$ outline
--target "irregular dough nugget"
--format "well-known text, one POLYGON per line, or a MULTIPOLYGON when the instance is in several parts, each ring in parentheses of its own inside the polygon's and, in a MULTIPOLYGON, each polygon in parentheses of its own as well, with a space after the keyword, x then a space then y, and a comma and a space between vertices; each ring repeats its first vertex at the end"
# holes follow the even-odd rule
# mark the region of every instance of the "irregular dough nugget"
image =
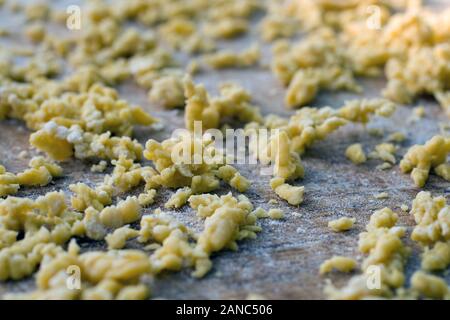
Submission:
POLYGON ((330 272, 334 269, 338 270, 342 272, 349 272, 353 271, 356 267, 357 263, 354 259, 346 257, 338 256, 334 256, 321 264, 319 273, 322 275, 330 272))
MULTIPOLYGON (((438 135, 432 138, 423 145, 416 145, 410 148, 400 163, 400 169, 405 173, 411 172, 411 176, 416 186, 420 187, 424 186, 428 178, 430 170, 438 167, 446 162, 447 156, 450 152, 450 138, 438 135)), ((442 171, 442 168, 437 170, 442 171)))
POLYGON ((285 200, 290 204, 296 206, 302 203, 304 198, 304 192, 305 188, 302 186, 298 187, 287 184, 283 178, 273 178, 270 182, 271 187, 275 192, 281 198, 285 200))
POLYGON ((346 157, 354 163, 357 164, 361 164, 367 161, 367 158, 361 144, 357 143, 359 144, 354 144, 350 146, 347 148, 345 153, 346 157))
POLYGON ((347 231, 351 229, 353 226, 356 220, 355 218, 341 217, 343 218, 341 218, 334 220, 328 222, 328 227, 334 231, 337 232, 347 231))

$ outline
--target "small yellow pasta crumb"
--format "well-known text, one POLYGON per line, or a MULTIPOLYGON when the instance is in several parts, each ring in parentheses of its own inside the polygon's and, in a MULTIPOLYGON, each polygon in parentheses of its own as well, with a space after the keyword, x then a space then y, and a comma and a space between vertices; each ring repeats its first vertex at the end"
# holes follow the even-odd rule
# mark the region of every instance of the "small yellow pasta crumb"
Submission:
POLYGON ((26 35, 32 42, 37 43, 41 42, 44 40, 46 33, 45 27, 42 23, 38 22, 31 24, 26 27, 25 32, 26 35))
POLYGON ((391 168, 392 168, 392 164, 387 162, 384 162, 384 163, 377 166, 376 169, 379 170, 387 170, 391 168))
POLYGON ((102 224, 108 227, 115 228, 122 226, 125 224, 131 223, 136 221, 140 218, 141 212, 141 207, 136 197, 129 197, 125 200, 121 201, 115 206, 111 206, 104 209, 99 213, 99 217, 102 224))
POLYGON ((52 161, 41 157, 35 157, 30 160, 28 169, 15 175, 6 171, 6 167, 0 166, 0 197, 16 194, 22 185, 30 187, 37 186, 46 186, 52 181, 54 177, 60 177, 64 170, 58 165, 52 161))
POLYGON ((268 211, 268 215, 271 219, 278 220, 283 219, 284 217, 284 212, 280 209, 271 209, 268 211))
POLYGON ((106 207, 100 211, 97 210, 92 207, 87 208, 83 220, 79 226, 80 230, 76 233, 85 234, 90 238, 96 240, 103 240, 107 234, 107 229, 110 228, 114 229, 119 228, 127 224, 132 223, 140 219, 142 207, 140 205, 137 197, 129 197, 125 200, 120 201, 117 205, 106 207))
POLYGON ((218 20, 212 22, 208 22, 204 27, 205 33, 210 36, 214 38, 223 38, 227 39, 236 37, 246 32, 248 28, 248 23, 245 19, 229 17, 225 17, 218 20))
POLYGON ((356 164, 361 164, 367 161, 367 158, 361 144, 356 143, 352 145, 347 148, 345 153, 347 158, 356 164))
POLYGON ((51 181, 53 177, 58 177, 62 175, 62 168, 55 163, 42 157, 35 157, 30 160, 29 165, 30 169, 28 169, 21 173, 17 174, 17 182, 19 185, 30 186, 45 186, 51 181))
POLYGON ((395 164, 396 163, 395 152, 397 151, 397 147, 393 144, 389 143, 383 143, 376 146, 374 151, 369 154, 369 157, 373 159, 379 159, 391 164, 395 164))
MULTIPOLYGON (((405 173, 411 172, 411 176, 416 186, 420 187, 424 186, 428 178, 430 170, 438 167, 446 162, 447 156, 450 152, 450 139, 440 135, 436 135, 423 145, 416 145, 410 148, 400 163, 400 169, 405 173)), ((437 170, 439 171, 443 169, 442 168, 437 170)))
POLYGON ((166 202, 165 207, 166 208, 179 208, 186 204, 189 198, 192 194, 192 190, 188 187, 183 187, 185 188, 178 189, 176 193, 172 195, 170 199, 166 202))
POLYGON ((240 53, 236 53, 231 51, 221 51, 211 54, 204 56, 205 62, 211 67, 215 69, 234 68, 243 68, 253 66, 260 60, 261 53, 259 47, 255 45, 251 47, 240 53))
POLYGON ((230 186, 234 188, 240 192, 246 192, 250 185, 250 182, 237 171, 233 166, 229 165, 226 165, 221 167, 218 170, 218 177, 227 182, 230 186))
POLYGON ((107 166, 107 162, 103 160, 96 164, 91 167, 91 172, 96 173, 102 173, 106 170, 107 166))
POLYGON ((68 129, 63 126, 59 126, 54 122, 48 122, 43 128, 34 133, 30 137, 30 144, 36 148, 47 153, 51 157, 56 160, 61 161, 67 160, 75 154, 75 158, 82 159, 95 157, 105 159, 116 159, 123 157, 130 159, 141 159, 143 148, 138 142, 127 137, 112 137, 110 132, 99 135, 88 132, 84 132, 79 126, 75 125, 68 129))
POLYGON ((406 140, 406 135, 404 133, 400 132, 394 132, 388 136, 387 141, 392 142, 400 143, 406 140))
POLYGON ((427 248, 424 252, 422 256, 422 260, 421 265, 422 269, 429 271, 443 270, 447 268, 450 264, 450 242, 437 242, 431 250, 427 248))
POLYGON ((328 222, 328 227, 334 231, 336 232, 340 232, 350 230, 353 226, 356 220, 355 218, 353 218, 344 217, 334 220, 328 222))
POLYGON ((383 193, 379 193, 374 196, 377 199, 385 199, 389 198, 389 193, 385 192, 381 192, 383 193))
POLYGON ((304 198, 304 192, 305 188, 303 186, 299 187, 294 186, 287 184, 283 178, 273 178, 270 182, 271 187, 275 192, 281 198, 285 200, 290 204, 295 206, 301 204, 304 198))
POLYGON ((411 235, 411 239, 425 245, 431 244, 435 242, 444 240, 446 241, 450 240, 450 206, 446 204, 446 200, 444 196, 434 197, 428 192, 419 192, 413 202, 410 214, 414 217, 416 224, 411 235))
POLYGON ((426 114, 425 109, 423 106, 419 106, 413 109, 413 111, 414 115, 418 118, 423 118, 425 115, 426 114))
POLYGON ((444 279, 438 277, 433 275, 427 274, 421 271, 416 271, 413 275, 411 279, 411 285, 412 289, 417 291, 420 295, 426 298, 437 299, 444 299, 449 297, 449 289, 444 279))
POLYGON ((184 91, 186 99, 185 118, 185 125, 188 130, 194 131, 196 122, 199 122, 201 131, 213 128, 219 128, 222 117, 235 118, 243 122, 262 122, 262 117, 258 108, 251 104, 251 97, 249 93, 241 87, 235 84, 226 84, 221 86, 220 91, 220 96, 211 98, 203 85, 196 85, 188 75, 184 79, 184 91))
POLYGON ((165 108, 171 109, 184 106, 185 101, 183 84, 180 77, 169 75, 160 78, 154 81, 150 90, 148 94, 149 100, 154 103, 161 105, 165 108))
POLYGON ((148 189, 146 193, 142 193, 138 196, 138 200, 139 204, 143 207, 146 207, 154 203, 156 194, 158 192, 154 189, 148 189))
POLYGON ((435 174, 441 177, 445 180, 450 181, 450 163, 444 163, 434 168, 434 172, 437 173, 435 174))
POLYGON ((129 226, 123 226, 123 227, 116 229, 113 233, 109 234, 105 237, 105 239, 108 245, 108 249, 113 250, 121 249, 126 246, 125 245, 127 240, 138 237, 139 235, 139 231, 131 229, 129 226))
POLYGON ((71 203, 73 208, 78 211, 85 211, 89 206, 97 210, 102 210, 106 206, 111 204, 112 200, 110 192, 101 188, 92 189, 87 185, 83 183, 79 183, 77 184, 69 185, 69 189, 75 194, 71 198, 71 203))
POLYGON ((269 216, 267 211, 260 207, 259 207, 253 211, 252 214, 253 214, 259 219, 268 218, 269 216))
POLYGON ((338 256, 333 256, 333 257, 325 261, 320 265, 319 272, 322 275, 330 272, 334 269, 335 269, 342 272, 349 272, 353 271, 356 267, 357 263, 354 259, 346 257, 338 256))

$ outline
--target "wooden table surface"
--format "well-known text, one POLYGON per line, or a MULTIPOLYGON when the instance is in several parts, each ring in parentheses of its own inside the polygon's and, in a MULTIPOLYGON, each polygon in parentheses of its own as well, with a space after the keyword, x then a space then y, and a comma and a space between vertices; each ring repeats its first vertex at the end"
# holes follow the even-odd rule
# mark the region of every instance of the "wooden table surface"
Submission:
MULTIPOLYGON (((261 220, 262 231, 256 240, 240 242, 239 252, 221 252, 213 256, 214 267, 207 276, 199 280, 191 277, 189 269, 178 273, 168 273, 154 280, 151 285, 153 297, 175 299, 223 299, 246 298, 249 293, 261 294, 268 298, 279 299, 324 299, 323 290, 325 278, 318 275, 318 267, 326 259, 334 255, 357 257, 360 262, 364 258, 357 250, 358 234, 363 231, 373 211, 388 206, 400 214, 399 224, 408 227, 407 243, 414 249, 407 266, 407 274, 411 275, 420 265, 420 248, 408 239, 414 223, 413 218, 399 209, 402 204, 410 204, 420 190, 414 186, 409 176, 401 173, 397 165, 392 170, 380 171, 374 168, 382 162, 371 160, 358 167, 346 160, 344 153, 348 145, 358 142, 370 150, 384 139, 371 136, 362 126, 352 124, 340 129, 325 140, 316 144, 304 154, 303 159, 306 170, 305 179, 296 181, 295 185, 304 185, 306 189, 305 202, 297 208, 280 201, 278 205, 268 205, 269 199, 277 198, 268 186, 269 176, 258 176, 259 167, 239 166, 242 174, 250 178, 252 185, 247 194, 254 204, 266 208, 279 207, 285 211, 287 217, 282 221, 261 220), (355 228, 346 233, 333 233, 327 227, 328 221, 345 216, 357 218, 355 228), (387 199, 377 200, 373 195, 386 191, 391 196, 387 199)), ((216 93, 219 84, 226 81, 237 82, 249 90, 264 114, 273 113, 287 116, 293 113, 283 107, 284 89, 266 67, 241 70, 205 71, 194 79, 204 83, 212 93, 216 93)), ((408 125, 405 120, 410 117, 413 105, 401 106, 391 119, 374 119, 367 128, 383 128, 387 134, 398 131, 404 132, 408 137, 397 154, 403 155, 411 144, 424 142, 439 132, 438 122, 449 122, 435 100, 423 98, 414 103, 426 107, 426 118, 408 125)), ((0 122, 0 161, 11 172, 17 172, 26 168, 28 161, 35 153, 28 144, 29 132, 21 122, 8 120, 0 122), (23 159, 17 156, 23 150, 29 151, 29 156, 23 159)), ((167 111, 148 102, 145 91, 138 88, 130 81, 119 87, 121 97, 138 104, 162 120, 164 128, 161 132, 150 128, 137 128, 136 136, 142 144, 150 138, 161 140, 168 137, 173 129, 184 126, 182 110, 167 111)), ((63 164, 64 177, 56 180, 49 186, 42 188, 23 188, 17 195, 21 197, 36 197, 52 190, 67 190, 70 184, 78 182, 96 183, 103 180, 103 174, 90 173, 92 162, 73 160, 63 164)), ((363 94, 357 95, 345 92, 322 92, 313 104, 318 107, 327 106, 340 107, 346 99, 366 97, 377 97, 384 85, 384 79, 360 79, 365 89, 363 94)), ((1 44, 11 46, 31 46, 19 33, 23 20, 0 9, 0 25, 17 30, 11 37, 1 40, 1 44)), ((179 210, 165 210, 197 230, 204 224, 190 207, 186 206, 179 210)), ((7 292, 21 292, 31 290, 34 286, 34 277, 16 282, 11 281, 0 283, 0 296, 7 292)), ((435 195, 444 195, 450 200, 450 183, 432 175, 424 189, 430 191, 435 195)), ((222 47, 241 49, 258 40, 256 29, 240 40, 221 43, 222 47)), ((144 211, 148 213, 164 204, 174 191, 164 190, 158 194, 156 203, 144 211)), ((83 251, 105 249, 105 243, 78 239, 83 251)), ((337 285, 344 285, 352 275, 333 273, 328 276, 337 285)), ((262 44, 264 52, 264 64, 270 63, 270 46, 262 44)), ((130 241, 127 248, 140 248, 136 242, 130 241)), ((227 193, 228 189, 222 188, 219 193, 227 193)), ((450 275, 444 275, 450 284, 450 275)))

